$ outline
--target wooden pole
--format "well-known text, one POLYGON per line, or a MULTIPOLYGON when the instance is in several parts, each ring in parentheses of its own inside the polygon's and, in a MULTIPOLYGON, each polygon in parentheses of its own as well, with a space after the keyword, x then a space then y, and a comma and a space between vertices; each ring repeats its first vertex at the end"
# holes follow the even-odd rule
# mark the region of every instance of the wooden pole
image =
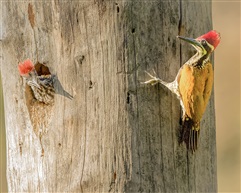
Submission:
POLYGON ((170 92, 158 85, 153 87, 139 84, 148 79, 144 71, 154 69, 160 77, 167 81, 172 81, 181 65, 193 54, 192 48, 176 39, 176 35, 196 37, 212 29, 211 8, 211 1, 200 2, 167 0, 163 1, 84 1, 16 1, 10 0, 3 2, 3 32, 2 47, 3 51, 2 70, 7 137, 7 165, 8 187, 10 192, 217 192, 214 100, 212 96, 201 125, 201 135, 198 151, 193 154, 187 151, 184 145, 178 146, 178 132, 180 113, 179 102, 170 92), (60 81, 65 89, 74 96, 73 101, 56 94, 54 107, 40 106, 33 106, 35 113, 30 110, 25 83, 18 73, 17 64, 29 57, 35 63, 45 63, 53 74, 57 74, 60 81))

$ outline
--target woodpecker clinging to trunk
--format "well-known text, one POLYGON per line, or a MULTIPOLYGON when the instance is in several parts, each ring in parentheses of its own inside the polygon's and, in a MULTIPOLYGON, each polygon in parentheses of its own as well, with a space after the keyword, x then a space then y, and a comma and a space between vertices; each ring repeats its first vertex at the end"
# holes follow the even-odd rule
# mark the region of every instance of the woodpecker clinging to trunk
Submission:
POLYGON ((197 148, 197 141, 199 136, 200 130, 200 122, 202 117, 204 113, 210 97, 212 89, 213 81, 213 70, 212 65, 210 61, 210 55, 215 49, 218 45, 220 41, 220 34, 214 30, 213 30, 195 39, 179 36, 176 37, 191 44, 196 50, 196 54, 189 59, 179 70, 177 75, 174 81, 170 83, 165 82, 159 78, 147 73, 151 78, 151 79, 143 83, 154 85, 160 83, 164 85, 176 95, 180 101, 183 113, 182 118, 182 128, 181 132, 180 143, 184 141, 186 144, 187 148, 194 152, 197 148))
POLYGON ((50 75, 52 74, 44 75, 38 75, 33 64, 30 59, 28 59, 22 63, 19 63, 18 67, 20 75, 24 77, 25 78, 27 83, 31 88, 33 92, 34 98, 38 100, 40 102, 42 102, 46 104, 53 104, 54 100, 54 94, 60 94, 71 99, 73 98, 70 94, 65 91, 59 81, 56 75, 50 75))

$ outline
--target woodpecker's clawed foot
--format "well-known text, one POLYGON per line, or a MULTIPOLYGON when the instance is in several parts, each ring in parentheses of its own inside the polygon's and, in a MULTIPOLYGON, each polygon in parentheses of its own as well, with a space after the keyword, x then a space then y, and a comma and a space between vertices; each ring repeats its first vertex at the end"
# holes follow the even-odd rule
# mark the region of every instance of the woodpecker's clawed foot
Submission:
POLYGON ((146 71, 145 71, 148 75, 149 77, 150 75, 151 79, 147 81, 143 82, 140 83, 143 84, 148 84, 155 85, 159 83, 163 83, 162 82, 160 78, 156 77, 156 73, 153 69, 153 72, 155 76, 152 75, 146 71))

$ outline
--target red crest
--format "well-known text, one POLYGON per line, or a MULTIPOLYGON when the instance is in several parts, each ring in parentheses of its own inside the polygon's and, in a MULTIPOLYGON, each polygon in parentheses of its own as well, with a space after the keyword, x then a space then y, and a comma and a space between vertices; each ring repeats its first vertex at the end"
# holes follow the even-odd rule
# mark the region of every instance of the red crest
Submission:
POLYGON ((216 32, 218 31, 213 30, 211 31, 210 31, 207 33, 197 38, 196 39, 196 40, 200 40, 204 39, 210 44, 216 48, 220 42, 221 36, 220 38, 220 33, 216 32))
POLYGON ((31 60, 29 59, 25 60, 23 63, 19 63, 18 68, 20 75, 23 76, 28 75, 34 68, 34 66, 31 60))

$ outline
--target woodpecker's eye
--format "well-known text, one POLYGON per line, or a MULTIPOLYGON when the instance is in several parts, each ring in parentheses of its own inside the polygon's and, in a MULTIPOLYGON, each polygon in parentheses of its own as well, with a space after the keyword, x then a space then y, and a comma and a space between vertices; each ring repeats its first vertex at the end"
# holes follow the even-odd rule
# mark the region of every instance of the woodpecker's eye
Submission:
POLYGON ((208 44, 207 43, 206 40, 202 39, 204 40, 201 40, 201 44, 204 45, 208 44))

